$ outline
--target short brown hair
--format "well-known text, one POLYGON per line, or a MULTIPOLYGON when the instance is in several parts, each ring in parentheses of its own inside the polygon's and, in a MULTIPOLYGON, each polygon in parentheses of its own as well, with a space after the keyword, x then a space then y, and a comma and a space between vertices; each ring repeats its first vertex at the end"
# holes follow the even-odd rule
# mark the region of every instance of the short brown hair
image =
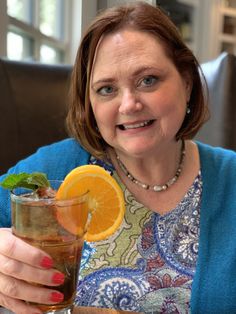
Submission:
POLYGON ((143 2, 136 2, 131 4, 114 7, 106 10, 98 15, 88 29, 81 40, 72 74, 70 95, 71 97, 67 119, 67 125, 70 135, 77 139, 85 149, 93 155, 99 158, 104 158, 104 150, 107 145, 99 133, 94 115, 91 106, 89 96, 89 86, 92 66, 97 45, 101 37, 105 35, 116 31, 127 26, 139 31, 150 33, 158 38, 164 46, 166 53, 175 65, 181 76, 187 75, 191 78, 193 86, 189 103, 190 113, 187 114, 180 129, 176 135, 176 139, 192 139, 206 119, 207 113, 207 109, 203 84, 201 78, 199 63, 191 51, 185 44, 182 39, 177 28, 166 14, 159 8, 143 2))

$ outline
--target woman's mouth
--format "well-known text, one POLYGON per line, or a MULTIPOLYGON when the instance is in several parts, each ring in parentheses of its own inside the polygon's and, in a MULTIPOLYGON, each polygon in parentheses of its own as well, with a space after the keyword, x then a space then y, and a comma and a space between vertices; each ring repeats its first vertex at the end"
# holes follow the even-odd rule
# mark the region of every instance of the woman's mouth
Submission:
POLYGON ((133 129, 142 128, 150 125, 155 121, 153 120, 145 120, 147 121, 138 122, 138 123, 122 124, 118 125, 118 128, 121 130, 129 130, 133 129))

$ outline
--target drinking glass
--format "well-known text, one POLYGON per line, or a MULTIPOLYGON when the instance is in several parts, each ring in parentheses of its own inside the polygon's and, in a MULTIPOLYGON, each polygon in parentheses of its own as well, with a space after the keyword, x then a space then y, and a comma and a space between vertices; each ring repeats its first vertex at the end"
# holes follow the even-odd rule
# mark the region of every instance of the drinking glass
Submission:
MULTIPOLYGON (((74 299, 76 292, 77 281, 83 243, 83 238, 86 228, 88 216, 87 193, 75 198, 66 200, 57 200, 54 198, 37 198, 35 193, 27 189, 21 188, 16 188, 11 193, 12 223, 13 234, 30 244, 43 250, 49 254, 53 259, 54 263, 53 267, 65 274, 65 279, 64 283, 56 288, 59 291, 64 294, 64 301, 58 304, 42 304, 30 303, 35 305, 45 313, 55 313, 67 314, 72 313, 74 299)), ((57 191, 62 181, 50 181, 51 187, 57 191)))

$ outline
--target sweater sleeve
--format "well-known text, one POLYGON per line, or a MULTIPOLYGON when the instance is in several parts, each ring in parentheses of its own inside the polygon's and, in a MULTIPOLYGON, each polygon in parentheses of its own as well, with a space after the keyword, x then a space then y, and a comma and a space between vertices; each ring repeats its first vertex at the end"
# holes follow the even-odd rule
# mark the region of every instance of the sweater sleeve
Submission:
POLYGON ((191 301, 191 313, 198 314, 199 313, 209 314, 236 313, 236 280, 236 212, 236 187, 235 183, 236 171, 236 152, 221 148, 211 147, 209 145, 198 143, 200 158, 203 188, 202 189, 200 216, 200 230, 197 265, 192 286, 191 301))
MULTIPOLYGON (((36 171, 45 173, 50 180, 54 179, 63 180, 66 175, 73 169, 81 165, 87 164, 90 156, 74 139, 68 139, 46 146, 40 148, 32 155, 24 159, 17 163, 14 167, 10 168, 8 172, 0 177, 0 183, 7 174, 11 174, 24 172, 31 173, 36 171)), ((10 197, 10 192, 0 187, 0 227, 9 227, 11 224, 10 197)))

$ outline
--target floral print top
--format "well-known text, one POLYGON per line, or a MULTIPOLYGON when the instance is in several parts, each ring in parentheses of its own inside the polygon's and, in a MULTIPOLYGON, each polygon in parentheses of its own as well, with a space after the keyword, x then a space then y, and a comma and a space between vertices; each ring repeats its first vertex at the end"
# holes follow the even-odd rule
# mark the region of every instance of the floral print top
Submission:
POLYGON ((164 215, 160 215, 146 208, 135 199, 122 183, 112 166, 100 162, 91 157, 91 163, 101 165, 113 175, 123 190, 126 204, 126 212, 124 220, 119 229, 110 237, 106 240, 94 243, 85 243, 76 298, 76 304, 82 306, 92 306, 142 312, 150 314, 171 313, 190 313, 190 304, 191 288, 196 266, 196 262, 198 254, 200 207, 202 188, 202 181, 200 172, 181 202, 170 212, 164 215))

